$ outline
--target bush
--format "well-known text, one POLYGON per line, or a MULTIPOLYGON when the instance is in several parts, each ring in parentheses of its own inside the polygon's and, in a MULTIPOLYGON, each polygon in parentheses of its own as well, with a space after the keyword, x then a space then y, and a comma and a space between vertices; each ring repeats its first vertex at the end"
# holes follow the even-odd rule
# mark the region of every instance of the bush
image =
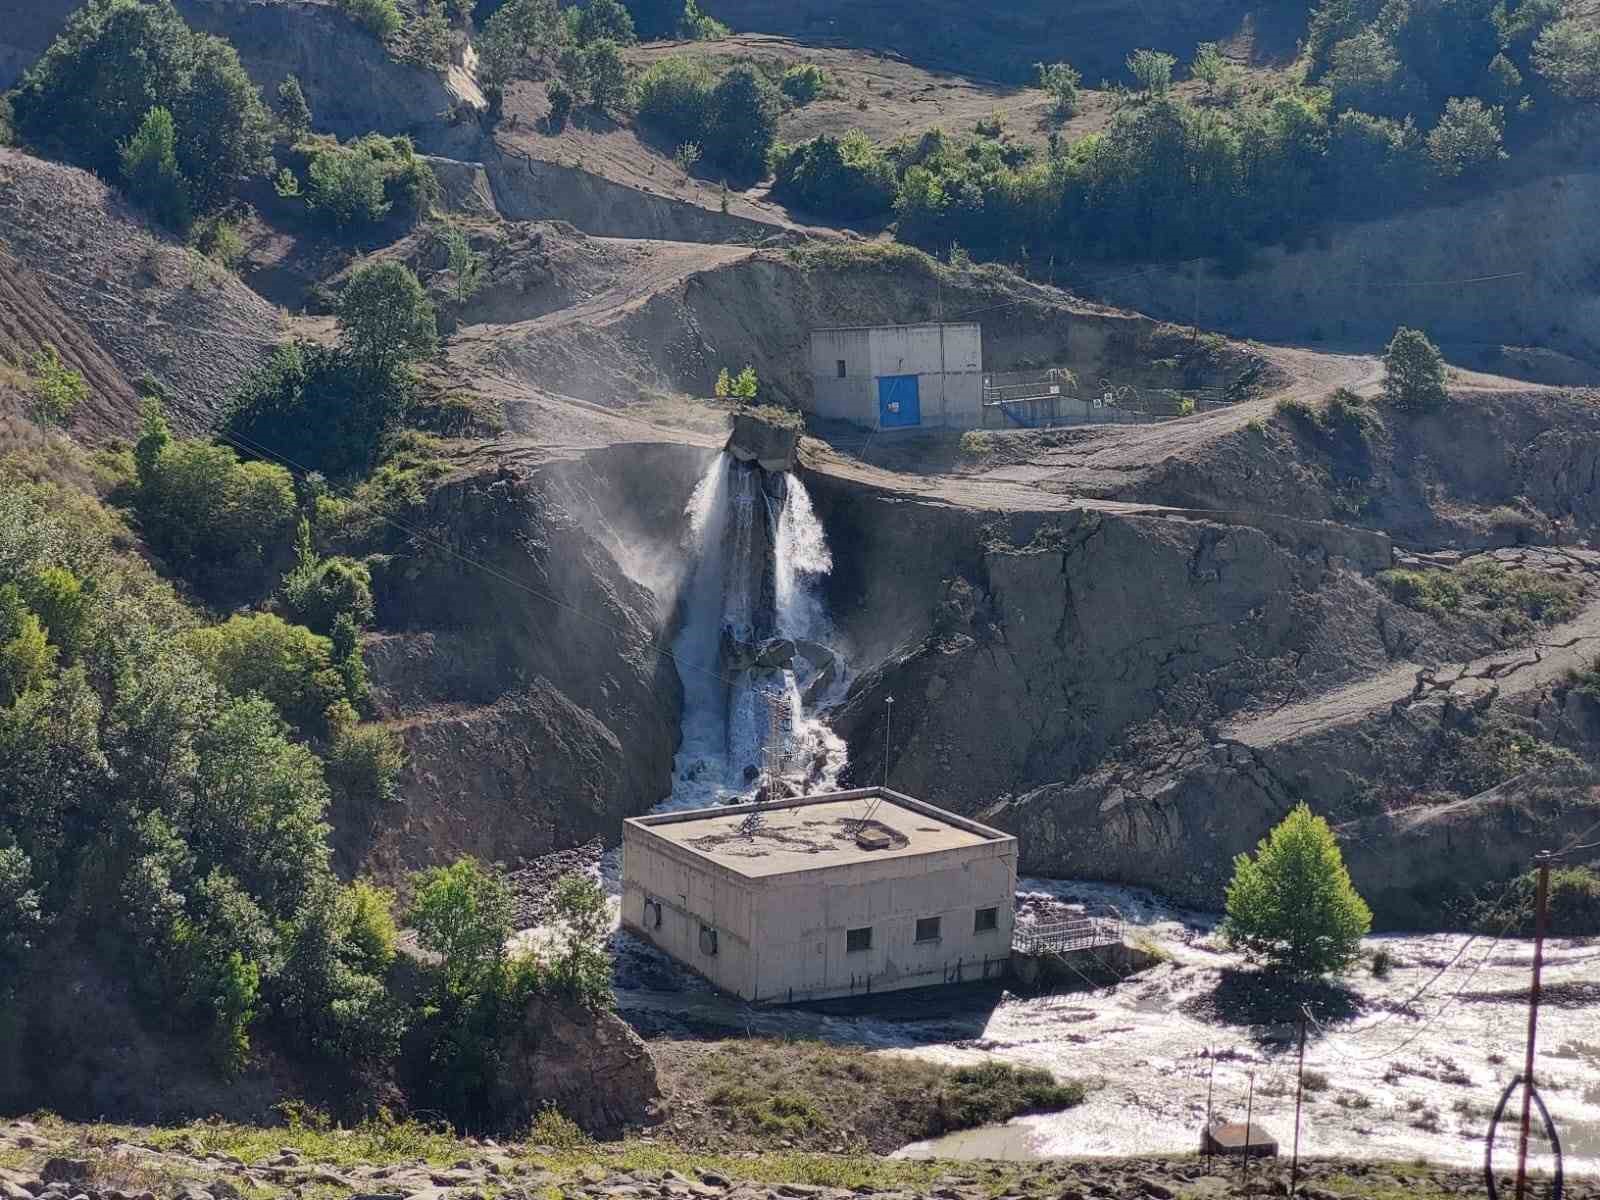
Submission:
POLYGON ((399 262, 384 262, 361 267, 351 277, 339 299, 339 322, 342 345, 366 381, 386 381, 407 370, 414 361, 432 354, 438 346, 435 312, 415 274, 399 262))
POLYGON ((633 21, 629 11, 616 0, 591 0, 586 6, 576 10, 576 22, 575 35, 579 44, 585 46, 601 40, 608 40, 617 45, 631 45, 637 41, 633 21))
POLYGON ((1437 408, 1447 400, 1445 363, 1441 354, 1423 332, 1400 326, 1395 333, 1384 355, 1385 375, 1383 389, 1386 399, 1398 409, 1421 412, 1437 408))
POLYGON ((1359 955, 1360 942, 1371 926, 1371 911, 1351 885, 1335 836, 1325 820, 1314 815, 1302 802, 1259 845, 1255 859, 1243 854, 1234 861, 1234 876, 1228 887, 1223 936, 1228 945, 1292 977, 1309 977, 1345 970, 1359 955))
POLYGON ((302 148, 306 158, 306 186, 295 189, 304 194, 309 212, 335 228, 362 228, 377 225, 393 213, 413 222, 425 217, 440 193, 432 168, 415 151, 409 138, 370 134, 345 144, 320 139, 302 148))
POLYGON ((379 809, 393 800, 398 777, 405 764, 403 742, 395 732, 381 725, 342 722, 335 730, 326 755, 328 781, 337 796, 357 811, 375 817, 379 809))
POLYGON ((212 212, 230 200, 244 178, 266 169, 271 160, 271 118, 231 47, 221 39, 189 30, 168 0, 91 0, 70 17, 65 28, 18 85, 12 104, 14 124, 21 139, 46 155, 64 158, 110 179, 125 178, 124 150, 134 150, 130 163, 148 200, 176 226, 175 181, 181 178, 192 213, 212 212), (146 128, 153 110, 165 110, 171 121, 170 139, 165 122, 146 128))
POLYGON ((176 133, 170 110, 157 106, 149 111, 134 135, 121 149, 121 178, 130 197, 171 229, 182 230, 187 228, 190 218, 190 207, 187 184, 178 167, 176 152, 176 133))
POLYGON ((629 105, 630 91, 628 70, 615 41, 609 38, 601 38, 585 44, 578 58, 577 75, 593 109, 600 112, 625 110, 629 105))
POLYGON ((551 972, 551 981, 560 992, 573 999, 590 1006, 607 1006, 613 1001, 611 962, 605 948, 611 925, 611 918, 605 895, 597 880, 585 874, 568 874, 558 880, 553 897, 553 914, 558 925, 557 946, 551 972))
POLYGON ((54 345, 47 343, 33 354, 28 363, 29 387, 27 410, 31 419, 42 425, 65 427, 76 410, 88 396, 88 387, 80 372, 66 366, 54 345))
POLYGON ((373 614, 373 601, 370 572, 364 564, 345 557, 319 558, 311 548, 309 523, 303 518, 299 522, 297 566, 284 577, 282 591, 284 607, 295 621, 325 636, 330 635, 339 617, 347 614, 358 627, 370 624, 373 614))
POLYGON ((376 462, 383 439, 396 428, 412 405, 414 390, 410 376, 398 370, 376 378, 363 371, 350 351, 299 340, 277 348, 256 371, 245 379, 223 408, 225 437, 264 457, 276 457, 336 478, 364 474, 376 462))
POLYGON ((558 130, 564 126, 569 118, 575 103, 575 97, 571 89, 558 79, 551 81, 547 88, 547 97, 550 106, 549 119, 552 127, 558 130))
POLYGON ((188 639, 189 647, 226 692, 239 697, 258 695, 270 701, 287 722, 305 734, 320 735, 327 731, 329 710, 341 701, 349 702, 345 681, 335 666, 331 641, 269 613, 235 615, 222 625, 194 631, 188 639))
POLYGON ((194 245, 199 252, 226 269, 232 269, 244 255, 245 249, 244 241, 238 224, 221 216, 213 216, 202 221, 195 229, 194 245))
POLYGON ((1570 16, 1553 22, 1539 34, 1533 48, 1532 60, 1535 67, 1558 95, 1571 100, 1600 100, 1600 28, 1576 16, 1570 16))
POLYGON ((860 131, 852 130, 841 140, 825 134, 798 146, 778 148, 773 155, 776 177, 772 192, 783 202, 828 217, 843 219, 873 217, 891 211, 897 182, 892 164, 860 131))
POLYGON ((821 67, 811 63, 793 65, 781 76, 780 89, 784 96, 797 106, 805 106, 822 95, 827 85, 827 76, 821 67))
POLYGON ((313 122, 313 115, 298 77, 292 73, 287 75, 277 89, 277 106, 281 124, 290 141, 297 141, 310 133, 313 122))
POLYGON ((939 1091, 938 1108, 941 1122, 946 1129, 961 1130, 1004 1121, 1032 1112, 1058 1111, 1082 1104, 1087 1091, 1080 1083, 1059 1084, 1048 1071, 1036 1068, 1020 1068, 997 1062, 987 1062, 976 1066, 958 1067, 951 1071, 939 1091))
POLYGON ((1127 68, 1147 94, 1153 96, 1164 96, 1170 91, 1173 69, 1177 62, 1173 55, 1148 49, 1139 49, 1130 54, 1126 61, 1127 68))
POLYGON ((663 134, 675 144, 702 141, 709 127, 712 109, 711 99, 716 83, 715 75, 703 61, 679 56, 670 56, 653 63, 640 77, 636 84, 637 111, 640 121, 663 134))
POLYGON ((357 23, 380 40, 385 40, 400 31, 404 22, 395 0, 337 0, 339 7, 357 23))
POLYGON ((775 141, 780 105, 776 91, 764 76, 751 67, 739 64, 726 73, 712 91, 710 99, 710 123, 701 142, 709 158, 739 180, 755 180, 766 174, 768 155, 775 141))
POLYGON ((1451 98, 1438 124, 1427 136, 1428 153, 1437 174, 1444 179, 1455 179, 1475 168, 1479 168, 1506 157, 1502 149, 1503 110, 1500 106, 1489 107, 1476 98, 1451 98))

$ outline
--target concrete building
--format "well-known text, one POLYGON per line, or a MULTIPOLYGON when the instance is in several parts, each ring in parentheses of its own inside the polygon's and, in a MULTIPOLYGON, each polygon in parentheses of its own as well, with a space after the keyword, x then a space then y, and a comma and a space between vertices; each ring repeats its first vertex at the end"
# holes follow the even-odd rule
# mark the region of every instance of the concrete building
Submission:
POLYGON ((820 417, 846 420, 873 429, 936 427, 964 429, 980 427, 983 419, 983 361, 980 324, 931 324, 820 329, 811 334, 810 350, 813 385, 812 410, 820 417))
POLYGON ((1018 846, 1011 836, 887 789, 864 789, 764 805, 743 805, 639 817, 624 822, 622 918, 625 927, 698 972, 722 990, 751 1002, 786 1003, 997 977, 1009 970, 1018 846))

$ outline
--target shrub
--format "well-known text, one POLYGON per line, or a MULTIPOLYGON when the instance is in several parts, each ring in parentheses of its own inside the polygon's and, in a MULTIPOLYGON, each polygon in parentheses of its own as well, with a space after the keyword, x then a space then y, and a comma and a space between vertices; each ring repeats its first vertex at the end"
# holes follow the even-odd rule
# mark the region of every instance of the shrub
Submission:
POLYGON ((561 992, 582 1003, 597 1006, 612 1003, 611 962, 605 948, 611 925, 610 913, 605 895, 597 880, 585 874, 568 874, 558 880, 553 897, 553 913, 559 928, 556 950, 551 972, 551 981, 561 992))
POLYGON ((1084 1100, 1087 1090, 1077 1082, 1061 1084, 1047 1071, 1036 1068, 1020 1068, 997 1062, 987 1062, 975 1066, 957 1067, 949 1073, 939 1091, 938 1108, 941 1122, 946 1129, 965 1129, 1007 1120, 1030 1112, 1057 1111, 1076 1106, 1084 1100))
POLYGON ((1351 884, 1336 839, 1327 823, 1302 802, 1259 845, 1255 859, 1242 853, 1234 862, 1234 876, 1228 887, 1223 936, 1228 944, 1292 977, 1310 977, 1344 970, 1358 957, 1361 938, 1370 930, 1371 912, 1351 884))
POLYGON ((627 108, 630 97, 629 76, 627 66, 620 53, 617 42, 609 38, 600 38, 585 44, 581 52, 579 70, 591 108, 601 112, 609 110, 620 111, 627 108))
POLYGON ((1146 94, 1153 96, 1164 96, 1170 91, 1173 69, 1177 61, 1171 54, 1147 49, 1138 49, 1128 56, 1125 64, 1146 94))
POLYGON ((789 67, 781 77, 780 89, 784 96, 797 106, 804 106, 821 96, 827 86, 827 76, 821 67, 810 62, 789 67))
POLYGON ((896 183, 893 165, 860 131, 852 130, 840 140, 825 134, 798 146, 777 148, 773 156, 776 177, 772 193, 784 202, 826 216, 843 219, 869 217, 888 213, 893 205, 896 183))
POLYGON ((404 22, 395 0, 337 0, 340 7, 353 20, 380 40, 385 40, 400 31, 404 22))
POLYGON ((29 359, 29 397, 27 408, 30 418, 42 425, 66 427, 73 413, 88 396, 88 387, 80 372, 65 365, 54 345, 47 343, 29 359))
POLYGON ((413 222, 424 217, 440 193, 437 180, 427 162, 417 155, 409 138, 370 134, 342 145, 330 140, 318 140, 301 149, 307 159, 305 188, 295 187, 304 194, 309 212, 337 228, 373 226, 395 213, 413 222))
POLYGON ((348 615, 358 627, 370 623, 374 613, 370 571, 364 564, 345 557, 319 558, 311 548, 309 523, 301 517, 298 532, 298 561, 296 567, 284 577, 282 591, 284 605, 289 615, 299 623, 325 636, 331 634, 340 615, 348 615))
POLYGON ((486 256, 473 250, 465 233, 458 226, 447 224, 442 227, 439 237, 445 249, 452 278, 452 292, 457 304, 463 304, 479 290, 486 261, 486 256))
POLYGON ((1393 956, 1387 947, 1381 946, 1374 951, 1370 963, 1370 970, 1373 977, 1380 979, 1387 979, 1392 971, 1393 963, 1393 956))
POLYGON ((967 458, 980 459, 993 452, 995 439, 992 434, 978 430, 970 430, 962 434, 959 444, 961 454, 967 458))
POLYGON ((43 623, 27 606, 16 583, 0 584, 0 706, 10 705, 45 681, 55 662, 56 650, 49 645, 43 623))
POLYGON ((199 252, 226 269, 232 269, 244 255, 245 244, 238 224, 221 216, 214 216, 202 220, 195 228, 194 245, 199 252))
POLYGON ((149 111, 134 135, 121 149, 121 176, 129 196, 169 228, 183 231, 191 219, 187 184, 179 170, 176 153, 176 135, 172 115, 166 108, 156 107, 149 111))
POLYGON ((1383 389, 1386 399, 1397 408, 1412 411, 1425 411, 1439 407, 1447 399, 1445 363, 1441 354, 1423 332, 1400 326, 1396 331, 1384 355, 1385 375, 1383 389))
POLYGON ((376 460, 383 441, 398 425, 412 404, 414 388, 409 375, 395 369, 378 378, 363 370, 348 350, 299 341, 278 347, 255 372, 246 378, 224 407, 224 433, 231 441, 265 457, 277 457, 337 478, 366 473, 376 460))
POLYGON ((242 697, 254 694, 268 699, 290 724, 304 733, 319 735, 326 731, 329 708, 347 698, 345 682, 334 666, 331 641, 269 613, 235 615, 221 625, 194 631, 187 644, 215 679, 231 695, 242 697))
POLYGON ((629 11, 617 0, 591 0, 588 4, 577 11, 575 35, 580 45, 586 46, 597 41, 608 40, 617 45, 630 45, 637 41, 633 21, 629 11))
POLYGON ((313 122, 313 115, 298 77, 292 73, 287 75, 277 89, 277 104, 280 121, 285 132, 291 141, 297 141, 310 133, 313 122))
POLYGON ((243 179, 266 168, 270 162, 272 120, 232 47, 220 39, 190 30, 168 0, 92 0, 69 18, 64 29, 18 86, 11 103, 17 134, 30 146, 93 170, 106 178, 126 178, 129 165, 147 202, 176 227, 175 180, 182 180, 190 212, 204 214, 225 205, 243 179), (170 118, 170 132, 161 117, 151 124, 152 110, 164 110, 170 118), (133 152, 125 165, 125 149, 133 152))
POLYGON ((738 65, 727 72, 713 89, 710 98, 710 125, 701 141, 709 158, 741 180, 757 180, 766 173, 768 155, 775 141, 780 106, 776 91, 763 75, 750 66, 738 65))
POLYGON ((566 84, 559 79, 551 81, 547 89, 547 98, 550 106, 549 119, 553 128, 558 129, 562 128, 569 118, 575 102, 574 94, 566 84))
POLYGON ((1227 62, 1214 42, 1203 42, 1197 46, 1190 64, 1190 77, 1205 83, 1208 97, 1214 95, 1227 70, 1227 62))
POLYGON ((1035 65, 1039 87, 1051 97, 1055 114, 1059 117, 1070 117, 1077 110, 1081 73, 1069 64, 1062 62, 1047 64, 1041 62, 1035 65))
POLYGON ((640 76, 636 86, 638 116, 640 121, 665 135, 676 144, 702 141, 709 126, 712 108, 711 98, 716 82, 713 72, 701 61, 680 56, 669 56, 654 63, 640 76))
POLYGON ((1571 100, 1600 100, 1600 28, 1576 16, 1569 16, 1548 25, 1538 36, 1533 48, 1532 63, 1557 94, 1571 100))
POLYGON ((403 743, 395 732, 381 725, 342 722, 335 730, 326 754, 327 778, 334 792, 357 811, 375 815, 378 810, 394 798, 397 780, 406 763, 403 743))

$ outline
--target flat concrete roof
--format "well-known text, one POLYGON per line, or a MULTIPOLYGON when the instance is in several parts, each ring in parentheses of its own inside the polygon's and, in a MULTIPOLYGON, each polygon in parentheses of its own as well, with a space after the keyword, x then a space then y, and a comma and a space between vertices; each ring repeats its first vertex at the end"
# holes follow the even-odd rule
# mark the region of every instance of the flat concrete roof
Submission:
POLYGON ((1009 835, 888 789, 861 789, 759 805, 748 804, 646 816, 626 822, 687 851, 752 879, 889 859, 895 859, 1013 840, 1009 835), (879 835, 880 849, 869 848, 856 839, 864 817, 866 831, 879 835), (760 819, 751 831, 741 831, 747 819, 758 812, 760 819))
POLYGON ((945 329, 977 329, 981 331, 981 323, 975 322, 917 322, 898 324, 839 326, 815 328, 810 333, 815 334, 852 332, 868 332, 903 329, 939 328, 942 324, 945 329))

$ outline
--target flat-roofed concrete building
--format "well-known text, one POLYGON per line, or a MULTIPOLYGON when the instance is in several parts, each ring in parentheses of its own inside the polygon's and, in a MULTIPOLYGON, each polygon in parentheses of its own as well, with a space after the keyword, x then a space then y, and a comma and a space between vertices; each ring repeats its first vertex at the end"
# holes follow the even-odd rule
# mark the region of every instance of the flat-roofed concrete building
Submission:
POLYGON ((625 927, 699 973, 723 991, 752 1002, 787 1003, 998 977, 1007 972, 1011 950, 1018 850, 1015 837, 887 789, 864 789, 761 805, 742 805, 639 817, 624 822, 622 918, 625 927))
POLYGON ((983 423, 983 362, 981 325, 975 323, 930 323, 914 325, 817 329, 810 336, 810 352, 813 387, 811 410, 818 416, 849 421, 871 429, 976 428, 983 423))

